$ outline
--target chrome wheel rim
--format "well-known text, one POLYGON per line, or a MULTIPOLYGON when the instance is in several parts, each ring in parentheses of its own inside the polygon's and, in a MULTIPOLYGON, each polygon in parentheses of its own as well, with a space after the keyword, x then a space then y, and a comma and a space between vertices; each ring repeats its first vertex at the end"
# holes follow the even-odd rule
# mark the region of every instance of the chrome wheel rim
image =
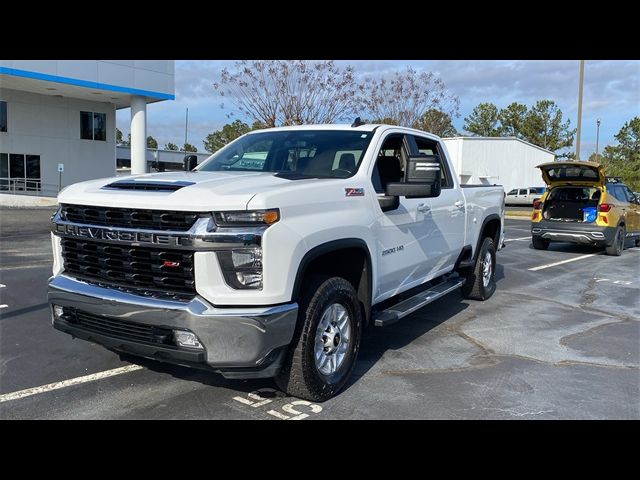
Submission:
POLYGON ((486 287, 490 284, 493 268, 492 261, 492 257, 490 252, 486 252, 482 261, 482 272, 483 286, 486 287))
POLYGON ((315 337, 314 355, 316 367, 321 374, 328 376, 336 372, 344 362, 348 352, 351 334, 350 323, 350 319, 346 308, 342 305, 337 303, 333 303, 326 308, 318 324, 315 337))

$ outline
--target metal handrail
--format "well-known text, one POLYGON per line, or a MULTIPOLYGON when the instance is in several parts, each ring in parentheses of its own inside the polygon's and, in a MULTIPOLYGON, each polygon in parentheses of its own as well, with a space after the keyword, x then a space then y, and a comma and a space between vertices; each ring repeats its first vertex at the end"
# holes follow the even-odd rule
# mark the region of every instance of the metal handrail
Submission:
POLYGON ((15 194, 29 195, 35 193, 41 193, 57 194, 58 190, 58 184, 47 184, 38 179, 18 178, 14 178, 0 177, 0 192, 15 194))

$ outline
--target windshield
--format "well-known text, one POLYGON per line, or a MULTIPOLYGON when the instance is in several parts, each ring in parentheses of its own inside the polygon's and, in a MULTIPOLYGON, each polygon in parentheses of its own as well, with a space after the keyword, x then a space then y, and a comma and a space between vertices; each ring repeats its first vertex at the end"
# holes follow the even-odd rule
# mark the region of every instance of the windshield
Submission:
POLYGON ((281 176, 296 178, 318 177, 323 178, 346 178, 355 174, 374 132, 331 130, 289 130, 287 131, 267 131, 246 135, 232 142, 211 156, 196 169, 203 171, 233 171, 276 172, 281 176))

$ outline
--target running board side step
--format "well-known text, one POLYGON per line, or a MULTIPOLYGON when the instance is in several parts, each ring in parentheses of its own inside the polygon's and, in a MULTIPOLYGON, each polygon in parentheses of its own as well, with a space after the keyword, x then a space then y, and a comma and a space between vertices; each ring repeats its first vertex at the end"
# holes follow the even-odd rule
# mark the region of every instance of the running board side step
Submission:
POLYGON ((373 320, 376 327, 384 327, 395 323, 406 316, 449 293, 458 288, 462 287, 465 282, 465 278, 450 279, 429 288, 389 308, 378 313, 373 320))

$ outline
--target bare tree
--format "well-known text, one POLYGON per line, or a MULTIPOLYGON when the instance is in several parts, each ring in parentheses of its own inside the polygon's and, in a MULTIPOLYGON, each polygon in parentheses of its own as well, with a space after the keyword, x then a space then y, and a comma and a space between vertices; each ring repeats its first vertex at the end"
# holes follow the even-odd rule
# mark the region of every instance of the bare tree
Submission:
POLYGON ((314 62, 298 60, 237 61, 234 70, 223 69, 218 82, 213 85, 216 92, 225 97, 245 116, 262 123, 267 127, 316 123, 329 123, 346 118, 355 111, 355 101, 358 88, 351 67, 340 68, 332 61, 322 61, 314 62))
POLYGON ((357 101, 362 113, 375 119, 381 123, 391 123, 402 126, 418 127, 425 112, 432 110, 437 110, 451 117, 459 117, 459 98, 448 91, 440 78, 429 72, 419 72, 408 66, 405 72, 395 72, 391 78, 379 77, 367 78, 360 86, 357 101))

